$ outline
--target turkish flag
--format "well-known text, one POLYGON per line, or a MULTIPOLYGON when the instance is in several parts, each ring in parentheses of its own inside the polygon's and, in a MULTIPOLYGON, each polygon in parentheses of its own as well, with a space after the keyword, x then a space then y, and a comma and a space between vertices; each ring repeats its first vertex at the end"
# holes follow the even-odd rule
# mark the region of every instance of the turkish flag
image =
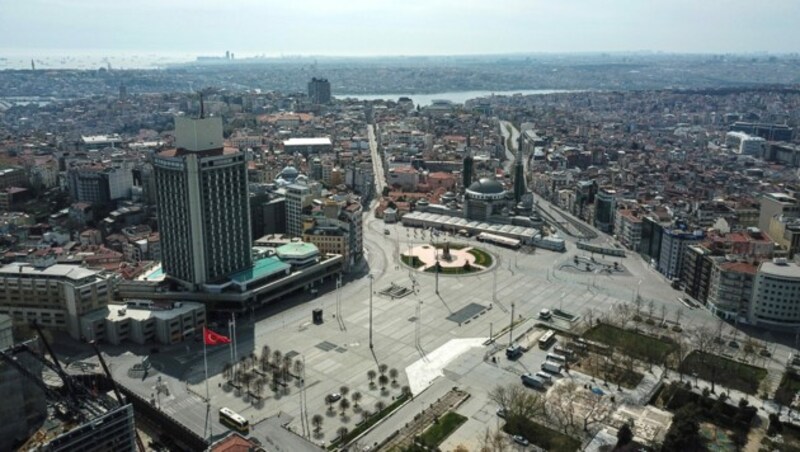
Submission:
POLYGON ((203 329, 203 333, 204 343, 207 345, 212 345, 227 344, 231 342, 230 338, 227 337, 212 331, 204 326, 203 329))

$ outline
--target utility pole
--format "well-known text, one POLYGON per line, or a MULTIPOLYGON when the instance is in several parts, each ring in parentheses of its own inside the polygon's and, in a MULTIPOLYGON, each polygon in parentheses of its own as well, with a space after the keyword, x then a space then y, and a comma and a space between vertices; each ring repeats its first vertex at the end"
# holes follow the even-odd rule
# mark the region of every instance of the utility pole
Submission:
POLYGON ((512 301, 511 308, 511 319, 509 331, 509 346, 513 346, 513 329, 514 321, 515 305, 512 301))
POLYGON ((369 282, 369 346, 371 350, 374 348, 373 339, 373 274, 368 274, 369 282))

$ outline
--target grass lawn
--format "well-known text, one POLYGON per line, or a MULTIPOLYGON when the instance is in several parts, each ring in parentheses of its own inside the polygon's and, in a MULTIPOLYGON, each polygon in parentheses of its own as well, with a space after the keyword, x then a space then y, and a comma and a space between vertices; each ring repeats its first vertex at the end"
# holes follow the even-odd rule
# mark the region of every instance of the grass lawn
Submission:
POLYGON ((580 360, 573 368, 601 380, 605 380, 612 385, 619 385, 625 388, 630 389, 636 388, 643 378, 642 374, 634 371, 630 371, 624 367, 612 364, 604 365, 604 360, 605 356, 598 355, 595 363, 590 355, 580 360))
POLYGON ((478 248, 473 248, 467 251, 471 254, 476 258, 475 264, 485 267, 491 266, 492 262, 492 258, 490 254, 478 248))
POLYGON ((742 363, 719 356, 698 351, 694 351, 684 359, 680 367, 685 375, 692 375, 696 373, 698 377, 708 381, 714 380, 716 384, 745 392, 749 394, 756 394, 761 381, 766 377, 767 373, 765 369, 742 363))
MULTIPOLYGON (((468 247, 468 245, 459 243, 455 243, 449 242, 449 248, 452 250, 459 250, 468 247)), ((444 247, 444 242, 438 242, 433 245, 438 249, 443 249, 444 247)))
POLYGON ((783 376, 775 395, 775 400, 782 405, 786 406, 790 405, 795 395, 800 389, 800 375, 792 371, 786 371, 783 376))
POLYGON ((423 434, 420 436, 420 440, 429 448, 435 448, 440 444, 451 434, 463 424, 467 419, 466 417, 454 412, 448 412, 440 418, 437 423, 435 423, 425 430, 423 434))
POLYGON ((520 435, 529 440, 532 444, 552 452, 574 452, 580 449, 581 441, 546 427, 531 420, 523 417, 513 417, 508 419, 507 423, 504 425, 503 430, 512 435, 520 435))
POLYGON ((677 345, 660 339, 631 331, 607 324, 598 324, 590 329, 584 334, 584 338, 590 340, 600 342, 615 348, 622 353, 644 361, 648 361, 656 363, 665 361, 667 357, 677 349, 677 345))
POLYGON ((340 443, 347 444, 362 433, 370 428, 381 419, 390 414, 404 403, 410 398, 410 394, 403 393, 396 400, 381 411, 374 414, 366 421, 345 435, 343 439, 338 436, 334 439, 333 439, 328 447, 328 450, 335 450, 340 443))
MULTIPOLYGON (((461 267, 441 267, 440 272, 442 274, 466 274, 471 273, 482 270, 482 269, 472 266, 467 268, 461 267)), ((430 266, 424 271, 430 273, 435 273, 436 271, 435 266, 430 266)))
POLYGON ((423 265, 423 262, 416 256, 401 255, 401 261, 405 264, 416 269, 423 265))

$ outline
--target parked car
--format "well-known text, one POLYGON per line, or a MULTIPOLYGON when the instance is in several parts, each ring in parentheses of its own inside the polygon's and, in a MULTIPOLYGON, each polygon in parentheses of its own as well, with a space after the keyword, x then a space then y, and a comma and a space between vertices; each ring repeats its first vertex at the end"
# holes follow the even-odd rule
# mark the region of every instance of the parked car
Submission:
POLYGON ((326 396, 326 400, 330 403, 336 402, 342 398, 341 394, 339 393, 333 392, 335 393, 331 393, 326 396))
POLYGON ((527 439, 520 435, 514 435, 512 438, 514 442, 521 445, 526 447, 530 444, 528 440, 527 439))

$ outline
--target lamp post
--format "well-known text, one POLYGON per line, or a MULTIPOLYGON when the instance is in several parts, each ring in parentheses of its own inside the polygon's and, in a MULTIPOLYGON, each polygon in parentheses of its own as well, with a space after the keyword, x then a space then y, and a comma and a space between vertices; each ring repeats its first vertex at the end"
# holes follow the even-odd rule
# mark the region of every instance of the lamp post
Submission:
POLYGON ((373 349, 373 275, 369 274, 368 276, 370 284, 369 285, 369 345, 370 349, 373 349))

